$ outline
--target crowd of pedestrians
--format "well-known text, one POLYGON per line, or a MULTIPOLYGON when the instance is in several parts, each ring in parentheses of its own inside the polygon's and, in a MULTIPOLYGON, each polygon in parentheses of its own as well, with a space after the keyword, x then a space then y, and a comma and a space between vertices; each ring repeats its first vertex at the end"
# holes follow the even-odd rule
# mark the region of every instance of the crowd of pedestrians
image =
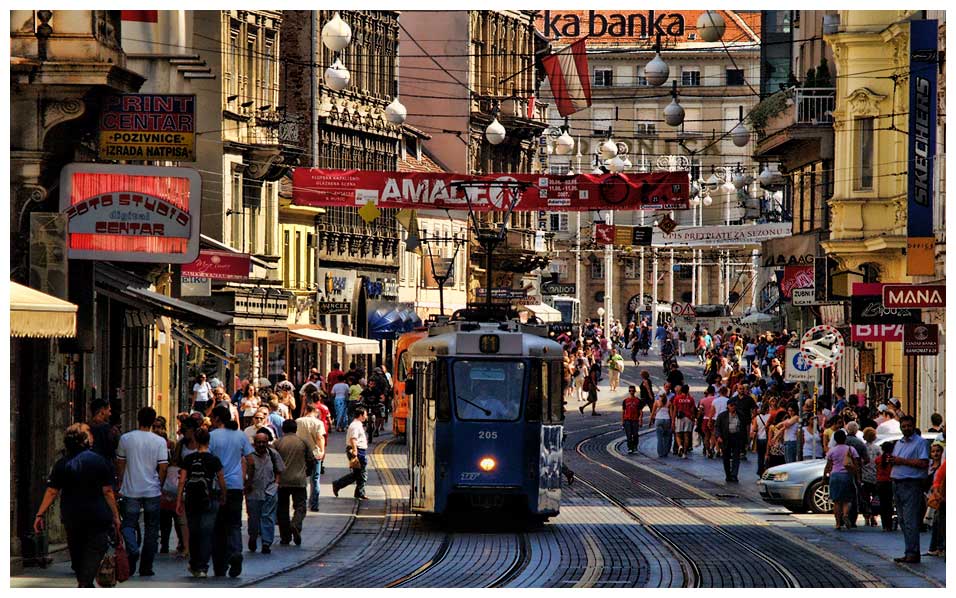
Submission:
POLYGON ((195 379, 190 397, 191 409, 178 415, 172 435, 165 419, 148 406, 137 411, 137 428, 121 434, 107 401, 93 400, 89 422, 70 425, 64 436, 64 455, 54 466, 33 525, 37 534, 45 530, 47 511, 58 498, 73 570, 80 587, 92 587, 101 563, 112 545, 125 549, 131 574, 152 577, 157 554, 169 553, 174 530, 176 539, 175 552, 186 561, 188 573, 198 578, 213 576, 241 576, 243 560, 243 508, 246 515, 246 550, 271 555, 278 526, 278 543, 301 545, 306 512, 320 510, 320 482, 330 434, 348 429, 343 442, 351 473, 333 483, 334 494, 353 481, 357 483, 356 499, 367 499, 365 492, 368 439, 364 426, 369 410, 380 416, 372 435, 376 435, 390 412, 391 378, 382 366, 368 374, 354 363, 344 372, 337 362, 324 380, 315 368, 297 391, 294 384, 281 375, 275 385, 265 378, 236 381, 236 392, 230 397, 221 381, 201 374, 195 379))
POLYGON ((939 413, 931 416, 933 440, 923 439, 913 417, 903 411, 900 400, 891 398, 874 406, 866 395, 847 394, 844 388, 836 388, 832 396, 812 396, 812 390, 784 381, 783 357, 788 346, 796 346, 796 336, 788 331, 751 335, 734 328, 711 330, 698 326, 689 332, 666 325, 654 327, 646 320, 623 327, 616 321, 606 335, 597 321, 586 324, 579 339, 557 337, 565 346, 566 400, 578 400, 581 413, 589 406, 596 416, 597 386, 602 366, 608 368, 610 386, 617 387, 623 367, 622 351, 629 351, 635 367, 656 348, 664 373, 658 390, 647 368, 640 371, 639 385, 630 385, 622 403, 622 421, 629 454, 639 453, 639 434, 646 425, 655 432, 657 458, 689 459, 696 448, 704 459, 720 459, 726 484, 739 483, 739 468, 753 456, 758 477, 769 468, 800 460, 825 459, 825 478, 834 507, 835 528, 841 530, 855 528, 861 514, 865 526, 881 526, 885 531, 902 530, 906 545, 905 554, 896 561, 916 564, 920 559, 919 532, 930 525, 932 533, 929 556, 945 555, 945 451, 943 418, 939 413), (693 396, 675 357, 694 353, 706 385, 702 396, 693 396))

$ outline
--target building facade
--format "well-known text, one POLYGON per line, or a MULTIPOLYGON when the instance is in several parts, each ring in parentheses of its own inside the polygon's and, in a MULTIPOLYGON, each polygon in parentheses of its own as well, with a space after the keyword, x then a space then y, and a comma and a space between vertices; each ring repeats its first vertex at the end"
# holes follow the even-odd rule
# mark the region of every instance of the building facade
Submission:
MULTIPOLYGON (((760 78, 761 22, 758 12, 720 11, 727 25, 722 41, 708 43, 698 37, 695 24, 702 11, 539 11, 536 18, 537 29, 558 50, 586 36, 593 105, 565 119, 554 113, 549 114, 550 130, 558 134, 565 125, 577 143, 569 156, 549 155, 551 173, 592 172, 604 162, 597 156, 599 146, 612 137, 630 164, 625 171, 688 170, 701 202, 691 209, 669 213, 681 229, 732 230, 762 222, 786 219, 783 208, 771 216, 762 192, 752 183, 762 168, 751 159, 751 146, 737 147, 727 134, 757 103, 760 78), (655 22, 659 22, 661 55, 669 67, 669 78, 660 88, 648 85, 644 67, 655 56, 655 22), (663 110, 670 102, 673 81, 685 112, 683 125, 675 128, 664 123, 663 110), (749 177, 741 189, 725 186, 739 176, 749 177)), ((754 253, 759 246, 752 242, 717 246, 710 242, 690 242, 677 249, 658 242, 648 248, 616 247, 608 260, 604 248, 591 243, 593 222, 630 226, 653 226, 666 212, 616 211, 609 213, 550 214, 548 223, 559 235, 551 268, 562 282, 576 282, 583 317, 594 317, 599 307, 609 308, 615 319, 627 320, 656 311, 662 303, 731 304, 738 315, 753 305, 754 253), (605 295, 609 286, 615 290, 608 302, 605 295)), ((542 94, 545 102, 551 102, 550 88, 545 84, 542 94)))

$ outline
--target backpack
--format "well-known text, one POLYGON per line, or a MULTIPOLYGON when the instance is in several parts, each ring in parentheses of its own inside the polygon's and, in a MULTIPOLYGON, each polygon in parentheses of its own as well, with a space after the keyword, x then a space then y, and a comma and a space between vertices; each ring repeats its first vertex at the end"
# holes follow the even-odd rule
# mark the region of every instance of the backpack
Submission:
POLYGON ((212 490, 211 485, 206 475, 202 460, 198 458, 193 460, 187 471, 187 476, 184 485, 184 499, 186 510, 190 512, 201 512, 207 510, 211 504, 212 496, 212 490))

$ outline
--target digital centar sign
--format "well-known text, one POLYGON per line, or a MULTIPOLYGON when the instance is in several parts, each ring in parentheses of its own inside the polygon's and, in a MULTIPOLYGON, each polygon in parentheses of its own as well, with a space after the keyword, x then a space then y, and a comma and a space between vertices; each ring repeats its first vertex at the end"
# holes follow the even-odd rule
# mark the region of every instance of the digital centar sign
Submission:
POLYGON ((63 169, 60 182, 60 209, 67 219, 67 249, 69 258, 133 262, 189 264, 199 256, 199 225, 197 216, 200 210, 201 188, 200 176, 195 170, 184 168, 73 163, 63 169))

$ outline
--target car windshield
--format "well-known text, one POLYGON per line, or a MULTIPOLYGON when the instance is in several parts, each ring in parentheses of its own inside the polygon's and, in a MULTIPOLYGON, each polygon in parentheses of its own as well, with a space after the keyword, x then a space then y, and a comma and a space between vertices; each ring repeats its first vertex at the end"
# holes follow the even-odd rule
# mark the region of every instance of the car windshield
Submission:
POLYGON ((512 361, 456 360, 453 366, 455 401, 457 417, 462 420, 503 421, 516 421, 520 414, 521 400, 524 383, 525 363, 512 361))

